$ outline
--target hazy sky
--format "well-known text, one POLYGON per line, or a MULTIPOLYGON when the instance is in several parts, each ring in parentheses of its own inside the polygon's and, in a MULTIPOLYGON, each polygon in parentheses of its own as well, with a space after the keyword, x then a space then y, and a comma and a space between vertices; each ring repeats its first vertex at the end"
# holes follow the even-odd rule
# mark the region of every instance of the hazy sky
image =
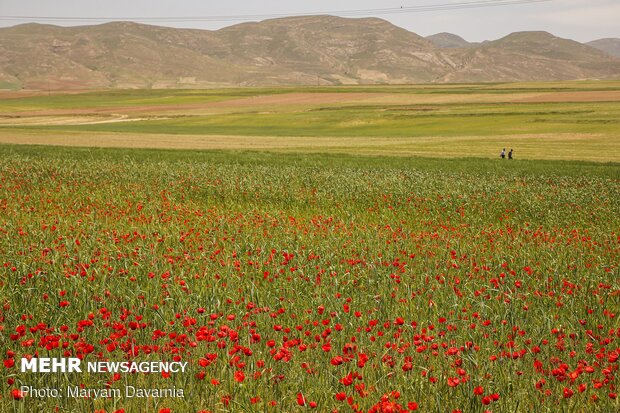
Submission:
POLYGON ((325 13, 337 15, 351 15, 350 11, 395 8, 403 7, 404 12, 388 13, 364 12, 364 16, 375 16, 388 20, 394 24, 424 36, 445 31, 455 33, 470 41, 493 40, 515 31, 534 30, 546 30, 558 36, 583 41, 607 37, 620 37, 620 0, 552 0, 535 3, 506 5, 490 7, 418 12, 412 12, 413 8, 425 6, 506 1, 520 1, 516 0, 314 0, 299 1, 291 0, 71 0, 0 0, 0 26, 9 26, 29 22, 40 22, 65 26, 103 23, 109 18, 140 21, 151 24, 179 27, 207 29, 216 29, 246 20, 262 20, 268 16, 307 13, 325 13), (172 17, 204 17, 198 21, 147 20, 149 18, 168 18, 172 17), (51 17, 73 18, 76 20, 44 20, 51 17), (25 19, 15 19, 8 16, 25 16, 25 19), (249 15, 261 15, 256 18, 244 18, 249 15), (219 21, 212 21, 214 17, 218 17, 219 21))

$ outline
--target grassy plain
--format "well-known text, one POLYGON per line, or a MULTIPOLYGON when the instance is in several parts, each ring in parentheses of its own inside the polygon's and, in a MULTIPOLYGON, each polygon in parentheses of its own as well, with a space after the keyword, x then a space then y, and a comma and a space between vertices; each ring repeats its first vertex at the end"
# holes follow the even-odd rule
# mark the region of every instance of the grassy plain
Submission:
POLYGON ((197 151, 4 145, 0 162, 0 338, 4 366, 0 372, 0 411, 123 412, 325 412, 453 412, 606 412, 618 410, 618 345, 620 188, 617 164, 576 161, 412 158, 247 151, 197 151), (87 361, 188 361, 186 374, 43 374, 19 372, 19 359, 36 353, 52 357, 78 356, 87 361), (21 393, 22 386, 64 389, 73 385, 91 389, 120 389, 122 397, 34 397, 21 393), (184 389, 185 397, 127 398, 125 386, 184 389))
POLYGON ((495 158, 502 147, 515 148, 515 156, 521 159, 539 159, 590 160, 604 162, 620 162, 620 81, 533 84, 340 87, 257 89, 107 91, 18 97, 18 93, 8 93, 0 103, 0 142, 90 146, 105 146, 200 149, 250 149, 303 152, 336 152, 348 154, 495 158))
POLYGON ((620 180, 617 82, 574 82, 559 84, 171 91, 112 91, 44 96, 5 95, 0 104, 0 322, 0 411, 19 413, 38 411, 115 413, 298 412, 602 412, 620 411, 619 385, 620 335, 620 180), (30 357, 78 357, 86 361, 187 361, 186 374, 20 373, 20 359, 30 357), (127 385, 148 389, 182 389, 184 397, 127 398, 127 385), (66 387, 119 390, 120 397, 72 397, 66 387), (63 397, 33 397, 28 387, 59 389, 63 397), (517 156, 513 162, 497 160, 499 148, 514 146, 517 156))

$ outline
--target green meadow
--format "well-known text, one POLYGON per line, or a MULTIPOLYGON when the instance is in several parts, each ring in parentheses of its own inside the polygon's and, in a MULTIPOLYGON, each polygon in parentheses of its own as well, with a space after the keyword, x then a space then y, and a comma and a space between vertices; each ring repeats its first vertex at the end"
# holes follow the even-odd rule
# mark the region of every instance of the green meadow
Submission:
POLYGON ((540 104, 442 105, 418 107, 414 105, 386 107, 382 105, 310 108, 303 111, 262 112, 248 111, 211 115, 175 115, 168 119, 152 119, 140 121, 82 125, 42 126, 30 127, 35 130, 133 133, 210 135, 285 136, 301 136, 305 137, 322 136, 346 137, 351 136, 367 137, 380 136, 390 137, 461 136, 481 136, 531 134, 576 133, 615 134, 620 127, 620 103, 585 103, 560 105, 544 103, 540 104))
POLYGON ((0 141, 7 143, 23 143, 98 146, 126 146, 195 149, 252 149, 303 152, 335 152, 351 154, 495 158, 502 147, 515 147, 516 155, 526 159, 592 160, 601 162, 620 161, 620 81, 525 84, 509 84, 279 88, 192 90, 131 90, 66 93, 53 92, 30 96, 16 94, 0 102, 0 141), (215 142, 213 137, 226 137, 215 142))

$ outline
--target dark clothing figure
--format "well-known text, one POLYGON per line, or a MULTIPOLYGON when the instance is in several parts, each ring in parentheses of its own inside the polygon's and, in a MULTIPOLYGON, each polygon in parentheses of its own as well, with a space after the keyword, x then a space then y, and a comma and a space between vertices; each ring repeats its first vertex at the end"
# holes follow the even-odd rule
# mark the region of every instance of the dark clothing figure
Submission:
POLYGON ((502 149, 501 154, 500 152, 500 157, 503 159, 505 159, 505 149, 506 148, 502 149))
POLYGON ((508 154, 508 158, 509 160, 513 159, 513 149, 511 148, 508 154))

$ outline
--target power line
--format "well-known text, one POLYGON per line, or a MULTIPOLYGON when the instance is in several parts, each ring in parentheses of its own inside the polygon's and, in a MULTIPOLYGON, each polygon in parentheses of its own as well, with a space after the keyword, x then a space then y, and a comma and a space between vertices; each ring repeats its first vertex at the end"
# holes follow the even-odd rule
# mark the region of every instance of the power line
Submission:
POLYGON ((259 20, 282 17, 297 17, 317 15, 336 15, 344 17, 356 17, 425 12, 469 9, 549 2, 554 0, 473 0, 448 3, 442 3, 427 5, 394 7, 390 8, 361 9, 349 10, 325 11, 298 13, 281 13, 209 16, 143 17, 97 17, 43 16, 25 16, 21 15, 7 16, 0 16, 0 20, 15 21, 29 21, 33 20, 51 22, 86 22, 111 21, 169 22, 231 22, 236 21, 259 20))

